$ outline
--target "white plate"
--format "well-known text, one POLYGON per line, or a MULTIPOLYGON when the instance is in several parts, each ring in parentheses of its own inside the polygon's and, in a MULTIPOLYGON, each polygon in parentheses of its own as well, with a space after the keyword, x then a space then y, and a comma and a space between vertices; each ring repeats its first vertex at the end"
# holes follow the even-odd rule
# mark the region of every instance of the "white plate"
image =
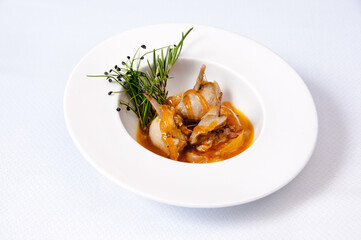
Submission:
POLYGON ((305 84, 295 71, 277 55, 253 41, 230 32, 210 27, 179 24, 168 24, 144 27, 122 33, 102 43, 85 56, 72 72, 65 91, 64 106, 66 122, 70 133, 76 145, 89 162, 102 173, 122 186, 144 196, 158 201, 180 206, 208 208, 230 206, 249 202, 273 193, 291 181, 303 168, 312 154, 317 139, 317 115, 312 98, 305 84), (159 156, 145 149, 134 140, 137 124, 136 118, 124 109, 119 114, 116 110, 118 96, 107 96, 107 91, 116 90, 120 87, 101 78, 87 78, 86 74, 101 74, 122 61, 142 44, 147 44, 147 50, 179 42, 181 32, 187 31, 191 26, 195 27, 187 38, 180 58, 170 74, 174 79, 168 81, 170 94, 192 88, 201 64, 206 63, 208 80, 217 80, 222 88, 226 100, 230 100, 239 109, 249 117, 255 128, 255 141, 249 149, 237 156, 221 162, 206 164, 193 164, 174 161, 159 156))

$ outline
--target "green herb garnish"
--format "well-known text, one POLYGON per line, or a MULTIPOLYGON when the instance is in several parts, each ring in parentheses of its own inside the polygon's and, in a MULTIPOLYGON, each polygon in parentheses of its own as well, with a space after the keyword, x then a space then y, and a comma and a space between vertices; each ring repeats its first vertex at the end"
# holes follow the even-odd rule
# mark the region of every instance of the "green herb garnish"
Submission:
POLYGON ((170 78, 168 74, 173 65, 174 65, 179 57, 182 50, 184 40, 193 28, 190 28, 186 33, 182 33, 182 37, 180 41, 177 45, 171 45, 152 50, 140 55, 140 49, 146 49, 146 45, 142 45, 137 49, 132 58, 127 55, 127 60, 122 62, 122 66, 120 67, 116 65, 107 72, 102 75, 86 75, 89 77, 105 77, 110 82, 116 82, 122 86, 122 90, 118 91, 112 91, 107 94, 111 95, 117 93, 126 92, 129 97, 129 101, 119 100, 117 111, 121 110, 120 106, 124 105, 128 111, 133 111, 138 117, 140 121, 140 127, 145 130, 148 125, 154 118, 156 114, 151 105, 143 93, 145 91, 149 93, 160 104, 164 104, 167 98, 168 92, 166 89, 167 81, 170 78), (147 58, 148 71, 144 72, 139 70, 141 61, 145 59, 148 54, 152 54, 151 63, 147 58))

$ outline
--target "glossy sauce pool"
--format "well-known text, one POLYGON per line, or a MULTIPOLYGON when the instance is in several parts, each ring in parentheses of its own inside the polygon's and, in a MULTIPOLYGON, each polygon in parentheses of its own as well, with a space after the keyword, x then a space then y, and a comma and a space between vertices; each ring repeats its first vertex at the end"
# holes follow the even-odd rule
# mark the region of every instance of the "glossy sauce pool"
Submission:
MULTIPOLYGON (((196 163, 208 163, 220 161, 228 159, 237 155, 244 151, 252 144, 254 136, 254 132, 253 125, 245 115, 237 109, 229 102, 224 102, 222 105, 231 109, 235 113, 241 124, 243 132, 242 144, 239 145, 231 151, 225 152, 222 154, 217 156, 217 152, 218 152, 233 141, 235 139, 230 139, 224 143, 221 143, 211 148, 204 152, 200 152, 196 150, 194 146, 187 145, 180 154, 178 161, 196 163), (202 156, 206 157, 201 160, 191 160, 187 159, 187 152, 196 152, 198 156, 202 156)), ((167 154, 153 144, 149 136, 149 133, 138 128, 137 135, 137 142, 147 149, 161 156, 168 158, 167 154)))

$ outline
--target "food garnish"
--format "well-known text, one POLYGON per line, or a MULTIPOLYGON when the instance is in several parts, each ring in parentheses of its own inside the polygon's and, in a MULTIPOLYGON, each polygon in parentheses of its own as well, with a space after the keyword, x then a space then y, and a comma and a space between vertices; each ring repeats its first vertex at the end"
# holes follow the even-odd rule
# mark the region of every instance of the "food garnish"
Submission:
POLYGON ((122 104, 126 107, 127 111, 133 111, 139 119, 141 128, 144 130, 148 127, 150 122, 155 118, 156 114, 150 103, 144 95, 143 92, 147 91, 159 104, 164 104, 168 96, 168 92, 166 89, 168 79, 171 78, 169 75, 170 70, 176 62, 180 55, 182 50, 184 41, 193 28, 191 28, 184 34, 183 32, 181 39, 178 44, 170 45, 159 48, 143 53, 141 53, 141 49, 146 49, 146 45, 141 45, 135 52, 133 57, 127 56, 126 60, 121 62, 121 65, 116 65, 108 71, 101 75, 86 75, 89 77, 104 77, 110 82, 115 82, 122 86, 122 90, 118 91, 111 91, 107 93, 110 95, 123 92, 127 93, 129 100, 119 99, 119 103, 116 110, 120 112, 122 104), (141 63, 141 61, 147 60, 148 70, 144 71, 140 69, 141 63), (145 59, 151 54, 151 59, 145 59))

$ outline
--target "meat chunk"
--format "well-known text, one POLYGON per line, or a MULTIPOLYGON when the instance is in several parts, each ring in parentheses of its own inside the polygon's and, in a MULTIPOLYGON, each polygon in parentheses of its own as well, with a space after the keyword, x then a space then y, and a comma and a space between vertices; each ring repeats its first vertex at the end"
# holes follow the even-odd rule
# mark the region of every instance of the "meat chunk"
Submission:
POLYGON ((149 135, 151 140, 153 144, 165 152, 172 160, 177 160, 179 156, 179 152, 187 145, 187 138, 180 129, 175 122, 175 109, 164 105, 159 105, 148 93, 144 93, 147 98, 151 103, 158 115, 152 122, 149 129, 149 135))
POLYGON ((211 132, 220 128, 226 125, 226 123, 227 117, 225 116, 208 115, 203 117, 199 123, 194 129, 190 137, 190 144, 194 145, 195 144, 199 143, 200 137, 200 136, 204 136, 211 132))
POLYGON ((218 101, 218 105, 212 108, 203 116, 198 124, 194 129, 190 137, 190 144, 196 146, 196 149, 201 152, 204 152, 209 149, 213 146, 226 141, 233 138, 237 137, 239 135, 234 131, 238 131, 241 129, 241 125, 235 113, 230 109, 224 106, 221 106, 222 93, 220 93, 220 98, 218 101))
MULTIPOLYGON (((212 138, 212 131, 214 131, 226 125, 227 116, 223 115, 221 115, 221 105, 222 93, 220 93, 217 106, 215 106, 208 111, 201 119, 201 120, 198 124, 194 129, 190 137, 190 143, 193 145, 203 141, 201 140, 205 138, 199 138, 202 136, 207 136, 210 132, 211 134, 211 135, 206 138, 208 142, 214 142, 209 140, 212 138)), ((210 145, 209 149, 211 147, 211 143, 210 145)))
POLYGON ((184 135, 189 136, 191 134, 191 130, 187 128, 187 127, 184 123, 183 118, 178 114, 174 114, 174 117, 173 118, 176 125, 182 132, 184 135))
POLYGON ((176 107, 176 112, 180 114, 183 118, 189 121, 198 121, 207 113, 209 109, 216 105, 221 92, 220 88, 217 82, 209 82, 206 80, 205 73, 206 66, 202 65, 194 88, 189 90, 184 93, 180 102, 176 107))

